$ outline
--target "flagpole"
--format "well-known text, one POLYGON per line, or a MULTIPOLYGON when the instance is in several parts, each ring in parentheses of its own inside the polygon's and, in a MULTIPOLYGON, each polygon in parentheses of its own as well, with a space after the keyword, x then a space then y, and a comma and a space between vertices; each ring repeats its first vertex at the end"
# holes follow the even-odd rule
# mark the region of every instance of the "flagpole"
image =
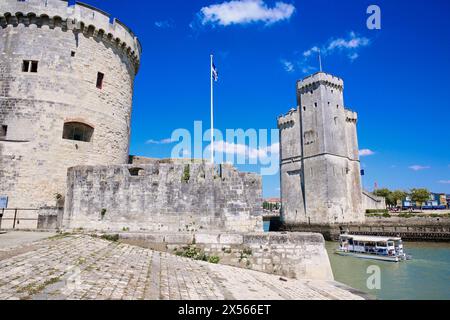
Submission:
POLYGON ((322 63, 321 54, 321 50, 320 49, 318 50, 319 60, 320 72, 322 72, 322 63))
POLYGON ((211 93, 211 163, 214 164, 214 97, 213 70, 213 56, 211 53, 211 65, 210 69, 211 93))

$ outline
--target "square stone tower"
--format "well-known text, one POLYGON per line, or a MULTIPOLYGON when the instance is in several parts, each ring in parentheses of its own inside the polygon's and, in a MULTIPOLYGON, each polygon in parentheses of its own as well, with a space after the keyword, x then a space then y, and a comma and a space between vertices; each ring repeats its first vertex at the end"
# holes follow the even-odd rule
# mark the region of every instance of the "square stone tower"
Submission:
POLYGON ((280 130, 280 158, 281 174, 282 218, 285 225, 292 226, 309 224, 322 225, 364 222, 364 217, 358 143, 356 126, 357 122, 357 113, 345 108, 343 95, 344 83, 342 79, 326 73, 320 72, 297 82, 297 89, 298 107, 278 119, 278 126, 280 130))

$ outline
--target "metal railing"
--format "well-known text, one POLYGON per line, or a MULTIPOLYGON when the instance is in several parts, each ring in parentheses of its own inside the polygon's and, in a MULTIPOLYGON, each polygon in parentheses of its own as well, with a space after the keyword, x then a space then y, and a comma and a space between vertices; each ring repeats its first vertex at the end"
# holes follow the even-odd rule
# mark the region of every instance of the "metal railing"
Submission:
POLYGON ((4 209, 0 209, 0 230, 5 229, 19 230, 20 229, 36 229, 38 225, 38 209, 11 208, 4 209))

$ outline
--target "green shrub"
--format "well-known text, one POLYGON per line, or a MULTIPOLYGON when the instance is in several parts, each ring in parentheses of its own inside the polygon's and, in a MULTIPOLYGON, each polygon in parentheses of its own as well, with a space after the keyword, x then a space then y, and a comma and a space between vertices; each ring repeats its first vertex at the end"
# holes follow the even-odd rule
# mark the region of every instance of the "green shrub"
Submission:
POLYGON ((389 211, 386 209, 368 209, 367 211, 366 209, 366 214, 389 214, 389 211))
POLYGON ((190 165, 186 165, 184 169, 183 175, 182 178, 182 182, 187 183, 189 182, 190 178, 190 165))
POLYGON ((194 246, 188 246, 190 247, 185 247, 181 249, 175 250, 175 255, 199 261, 203 261, 216 264, 220 262, 220 258, 217 256, 209 256, 202 251, 203 250, 194 246))
POLYGON ((107 235, 103 235, 102 234, 101 239, 113 242, 115 242, 119 241, 119 236, 118 234, 110 235, 105 234, 107 235))
POLYGON ((195 260, 204 261, 208 261, 208 259, 209 257, 200 249, 193 246, 189 246, 191 247, 184 247, 182 252, 177 252, 177 255, 195 260))
POLYGON ((208 262, 214 264, 218 264, 220 262, 220 258, 217 256, 211 256, 210 258, 209 256, 208 262))

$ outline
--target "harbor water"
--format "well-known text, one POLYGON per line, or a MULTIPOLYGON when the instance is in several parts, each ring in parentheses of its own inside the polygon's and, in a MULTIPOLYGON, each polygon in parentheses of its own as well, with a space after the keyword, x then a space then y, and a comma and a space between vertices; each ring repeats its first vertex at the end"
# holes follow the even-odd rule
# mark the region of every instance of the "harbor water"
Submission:
POLYGON ((335 278, 335 280, 367 293, 376 299, 385 300, 450 300, 450 243, 419 243, 405 242, 405 250, 408 255, 412 255, 412 260, 398 263, 378 261, 339 256, 333 252, 338 247, 338 243, 330 242, 326 242, 327 249, 335 278), (381 272, 380 283, 380 289, 368 289, 367 281, 374 273, 368 273, 370 266, 378 266, 381 272))

